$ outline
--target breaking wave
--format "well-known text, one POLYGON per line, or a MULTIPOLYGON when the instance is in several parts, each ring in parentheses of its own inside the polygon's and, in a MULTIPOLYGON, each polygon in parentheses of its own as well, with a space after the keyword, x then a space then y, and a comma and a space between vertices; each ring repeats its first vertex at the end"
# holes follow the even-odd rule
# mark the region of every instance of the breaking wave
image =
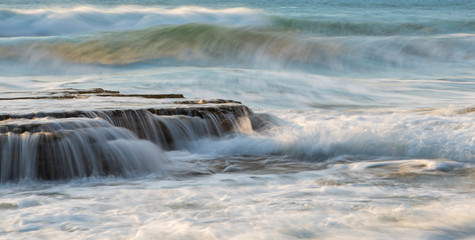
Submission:
POLYGON ((64 62, 74 64, 85 64, 116 65, 120 66, 139 63, 144 63, 162 66, 168 65, 221 66, 260 68, 291 68, 348 70, 371 70, 396 67, 415 68, 429 62, 433 64, 454 62, 472 65, 475 61, 475 36, 470 34, 460 35, 375 37, 354 37, 350 38, 328 37, 310 37, 288 32, 276 32, 245 28, 228 27, 213 25, 190 23, 191 24, 153 27, 141 30, 122 31, 71 38, 26 38, 0 41, 0 61, 27 63, 31 66, 49 63, 53 66, 61 66, 64 62))
POLYGON ((189 6, 169 9, 155 7, 119 6, 111 9, 89 6, 81 6, 70 9, 57 8, 22 10, 0 9, 0 53, 1 71, 7 74, 20 66, 28 65, 31 72, 37 69, 53 72, 60 72, 74 65, 118 66, 144 64, 155 66, 215 66, 252 68, 291 69, 318 71, 376 71, 397 68, 417 70, 431 65, 430 69, 439 65, 447 66, 453 63, 466 66, 475 64, 475 25, 472 19, 433 19, 429 21, 404 22, 403 20, 366 22, 362 19, 356 21, 334 18, 294 18, 271 15, 263 11, 247 8, 214 9, 189 6))
POLYGON ((190 23, 195 23, 210 24, 232 26, 244 26, 264 24, 267 21, 259 11, 246 8, 212 9, 200 7, 182 7, 173 9, 157 8, 134 6, 121 6, 110 9, 87 6, 81 6, 70 9, 59 8, 53 9, 15 10, 4 9, 0 9, 0 37, 43 36, 52 36, 81 33, 91 33, 105 31, 114 31, 138 29, 142 29, 160 25, 178 25, 190 23))
POLYGON ((232 139, 217 141, 205 139, 201 141, 199 148, 190 148, 189 151, 193 153, 225 155, 240 154, 259 156, 270 155, 285 156, 291 159, 319 162, 329 162, 336 160, 348 159, 352 161, 378 159, 448 159, 453 161, 471 164, 475 163, 475 138, 473 134, 475 127, 473 120, 473 113, 465 115, 442 115, 403 113, 378 114, 369 112, 356 114, 346 113, 336 115, 331 111, 316 111, 303 114, 299 112, 294 114, 288 113, 282 116, 286 123, 263 134, 237 137, 232 139))
POLYGON ((368 21, 362 20, 356 21, 334 18, 298 19, 269 14, 257 9, 241 8, 214 9, 192 6, 187 6, 170 9, 166 8, 135 6, 126 5, 109 9, 90 6, 79 6, 71 9, 61 8, 37 9, 0 9, 0 37, 43 36, 53 36, 82 33, 92 33, 108 31, 139 30, 155 26, 180 25, 194 23, 233 27, 247 27, 273 31, 300 32, 323 36, 383 36, 406 35, 421 35, 467 33, 475 33, 475 21, 468 19, 433 19, 429 21, 417 21, 413 22, 401 20, 381 21, 368 21))

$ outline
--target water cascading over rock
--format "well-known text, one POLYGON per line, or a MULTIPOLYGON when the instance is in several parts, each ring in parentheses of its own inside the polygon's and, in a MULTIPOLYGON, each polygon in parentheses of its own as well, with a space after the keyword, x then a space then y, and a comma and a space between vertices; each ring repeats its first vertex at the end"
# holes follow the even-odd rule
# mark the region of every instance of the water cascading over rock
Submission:
MULTIPOLYGON (((36 112, 0 113, 0 182, 24 180, 49 180, 68 179, 80 177, 112 175, 130 177, 154 173, 163 173, 170 164, 162 150, 188 149, 195 146, 197 138, 217 138, 232 134, 244 134, 267 127, 271 122, 266 115, 253 114, 246 106, 234 101, 216 100, 175 101, 157 103, 158 107, 138 108, 134 107, 117 109, 112 108, 83 110, 69 111, 60 107, 54 111, 36 112)), ((94 97, 122 98, 127 97, 141 98, 141 95, 125 95, 117 92, 96 89, 89 91, 65 91, 63 95, 58 94, 32 97, 3 98, 2 101, 49 99, 53 101, 62 101, 66 99, 73 102, 75 98, 94 97)), ((149 95, 143 97, 162 101, 182 96, 178 95, 149 95)))

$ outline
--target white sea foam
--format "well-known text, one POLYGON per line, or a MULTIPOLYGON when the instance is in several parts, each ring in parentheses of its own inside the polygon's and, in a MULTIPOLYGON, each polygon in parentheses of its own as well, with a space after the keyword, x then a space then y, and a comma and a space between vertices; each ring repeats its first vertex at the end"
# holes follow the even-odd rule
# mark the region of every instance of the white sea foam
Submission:
POLYGON ((408 178, 408 183, 390 184, 368 171, 352 172, 340 168, 321 171, 274 175, 222 174, 180 181, 129 180, 125 182, 120 180, 110 180, 104 184, 74 183, 62 185, 47 185, 37 189, 9 188, 7 194, 0 195, 0 206, 16 206, 2 210, 4 218, 0 233, 8 238, 19 238, 27 236, 34 238, 89 238, 99 235, 104 238, 127 239, 148 239, 153 238, 186 239, 247 239, 251 238, 260 239, 296 239, 305 238, 334 239, 365 238, 376 239, 397 237, 426 239, 454 237, 461 238, 473 236, 474 211, 471 206, 475 203, 473 193, 454 197, 450 196, 467 190, 469 178, 453 176, 434 177, 416 187, 407 186, 414 179, 408 178), (433 187, 423 187, 425 183, 433 187), (467 183, 455 185, 460 181, 467 183))
POLYGON ((224 155, 242 154, 251 155, 263 155, 274 154, 287 156, 293 159, 323 162, 344 156, 360 156, 364 159, 391 158, 411 158, 448 159, 459 162, 475 163, 475 126, 473 113, 464 115, 454 114, 449 116, 398 112, 400 113, 377 113, 373 112, 363 113, 338 113, 331 111, 316 111, 314 112, 299 113, 280 115, 287 122, 282 126, 277 127, 263 134, 246 135, 224 140, 203 139, 196 143, 193 148, 187 149, 193 153, 224 155))

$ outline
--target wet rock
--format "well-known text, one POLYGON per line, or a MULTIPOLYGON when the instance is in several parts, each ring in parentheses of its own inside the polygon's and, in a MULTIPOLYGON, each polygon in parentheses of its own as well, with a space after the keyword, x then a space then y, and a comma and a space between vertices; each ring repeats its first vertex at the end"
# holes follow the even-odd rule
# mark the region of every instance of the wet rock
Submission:
POLYGON ((101 88, 95 88, 91 89, 67 89, 58 91, 40 92, 36 93, 36 96, 28 95, 24 95, 24 93, 9 92, 13 95, 10 97, 4 97, 0 98, 0 101, 11 100, 28 100, 51 99, 69 99, 82 98, 94 96, 107 97, 135 97, 139 98, 162 99, 169 99, 184 98, 183 94, 121 94, 119 91, 105 90, 101 88))
MULTIPOLYGON (((247 107, 236 101, 213 99, 211 100, 187 100, 153 108, 131 109, 97 109, 88 111, 82 110, 28 113, 24 114, 0 114, 0 182, 16 181, 22 179, 36 179, 53 180, 96 175, 114 175, 127 176, 132 173, 147 171, 155 165, 148 162, 142 163, 143 159, 160 154, 153 148, 166 150, 185 149, 195 147, 197 140, 204 137, 218 138, 233 134, 244 134, 243 129, 261 130, 275 124, 268 115, 255 114, 247 107), (152 152, 144 157, 143 152, 152 152)), ((89 90, 64 90, 63 94, 77 95, 92 94, 99 96, 120 96, 150 98, 160 97, 165 95, 122 95, 117 92, 98 88, 89 90)), ((167 97, 182 97, 182 95, 167 95, 167 97)))

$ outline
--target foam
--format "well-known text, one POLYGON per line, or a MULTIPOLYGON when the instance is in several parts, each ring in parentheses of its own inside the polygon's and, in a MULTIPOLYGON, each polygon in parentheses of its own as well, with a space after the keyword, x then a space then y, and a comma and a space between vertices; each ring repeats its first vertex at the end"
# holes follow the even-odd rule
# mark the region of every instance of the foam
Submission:
MULTIPOLYGON (((331 239, 365 238, 391 238, 395 236, 406 238, 446 238, 451 236, 466 237, 473 235, 473 191, 467 191, 442 184, 449 179, 444 174, 434 179, 433 187, 411 186, 404 184, 387 184, 379 178, 363 173, 348 173, 341 169, 306 172, 292 174, 269 174, 263 175, 241 174, 221 174, 178 181, 135 180, 131 181, 110 180, 105 184, 94 185, 81 183, 73 183, 26 190, 30 195, 25 197, 23 189, 9 188, 10 193, 0 196, 0 201, 18 206, 17 208, 4 210, 4 221, 0 224, 5 231, 0 234, 9 238, 20 238, 34 233, 36 237, 87 238, 98 234, 107 238, 142 239, 156 238, 179 239, 187 238, 192 239, 243 239, 254 238, 293 239, 308 238, 331 239), (331 184, 329 180, 334 180, 335 184, 331 184)), ((463 177, 454 177, 455 182, 469 180, 463 177)))
MULTIPOLYGON (((243 154, 252 155, 261 155, 274 154, 286 156, 292 159, 319 162, 326 162, 344 156, 361 156, 361 160, 382 158, 386 157, 404 159, 412 158, 425 159, 447 159, 458 162, 475 163, 475 139, 472 134, 475 130, 475 124, 473 120, 473 114, 463 115, 455 114, 447 116, 435 115, 426 115, 403 112, 395 113, 361 113, 356 114, 346 113, 337 114, 333 111, 316 111, 312 112, 280 115, 287 122, 282 126, 277 127, 262 135, 248 135, 217 141, 210 139, 203 139, 196 144, 197 148, 189 148, 190 152, 194 153, 222 155, 243 154)), ((455 166, 435 162, 428 164, 428 169, 449 170, 455 166)))

